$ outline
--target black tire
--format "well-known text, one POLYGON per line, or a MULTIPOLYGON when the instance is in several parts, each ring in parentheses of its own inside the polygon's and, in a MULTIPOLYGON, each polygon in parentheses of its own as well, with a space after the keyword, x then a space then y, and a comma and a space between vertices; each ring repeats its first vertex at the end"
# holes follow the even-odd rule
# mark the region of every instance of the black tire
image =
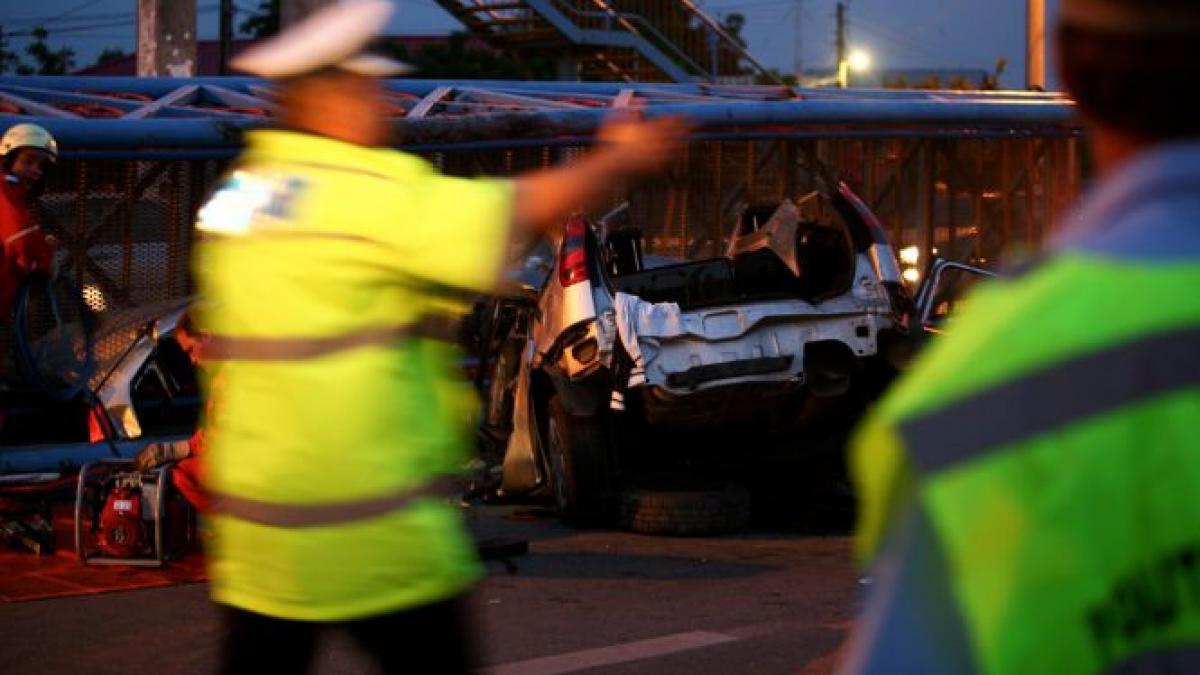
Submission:
POLYGON ((548 459, 550 464, 552 493, 562 520, 572 526, 596 526, 605 524, 611 516, 610 477, 607 436, 602 423, 595 417, 582 417, 570 415, 556 393, 549 399, 546 433, 548 459))
POLYGON ((669 488, 665 489, 629 489, 621 497, 621 525, 631 531, 644 534, 678 536, 704 536, 735 532, 746 528, 750 518, 750 494, 744 486, 730 484, 722 486, 669 488))

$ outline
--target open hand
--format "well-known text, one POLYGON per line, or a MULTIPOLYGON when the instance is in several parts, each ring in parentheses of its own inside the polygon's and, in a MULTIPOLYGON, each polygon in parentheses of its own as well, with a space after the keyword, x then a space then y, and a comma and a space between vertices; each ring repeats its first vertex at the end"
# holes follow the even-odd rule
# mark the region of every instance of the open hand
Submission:
POLYGON ((692 126, 683 118, 676 116, 642 120, 627 114, 607 118, 595 136, 600 144, 615 154, 620 168, 626 172, 636 174, 653 172, 661 169, 677 156, 692 126))

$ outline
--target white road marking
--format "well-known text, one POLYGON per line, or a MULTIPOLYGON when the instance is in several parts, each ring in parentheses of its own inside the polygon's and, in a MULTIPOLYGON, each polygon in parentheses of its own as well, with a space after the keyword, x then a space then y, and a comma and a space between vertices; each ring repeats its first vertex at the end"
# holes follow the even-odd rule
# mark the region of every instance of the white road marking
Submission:
POLYGON ((632 642, 503 664, 482 669, 482 675, 555 675, 661 656, 736 641, 740 638, 730 635, 712 632, 694 631, 632 642))

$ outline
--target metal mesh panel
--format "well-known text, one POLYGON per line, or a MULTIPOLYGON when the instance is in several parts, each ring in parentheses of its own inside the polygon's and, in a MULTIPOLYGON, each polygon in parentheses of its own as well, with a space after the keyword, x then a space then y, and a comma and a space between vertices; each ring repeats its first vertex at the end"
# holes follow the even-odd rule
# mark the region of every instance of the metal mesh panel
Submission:
POLYGON ((1073 139, 1022 138, 1007 140, 952 140, 918 139, 856 142, 862 147, 836 150, 833 156, 843 160, 852 158, 850 182, 870 204, 890 232, 896 246, 917 245, 927 254, 935 250, 944 257, 992 266, 1038 249, 1078 195, 1080 180, 1079 142, 1073 139))
MULTIPOLYGON (((601 213, 628 199, 631 221, 645 232, 647 252, 695 259, 723 253, 734 221, 743 206, 777 202, 785 196, 799 197, 817 187, 816 158, 849 184, 876 211, 897 246, 918 245, 927 256, 934 248, 943 256, 993 266, 1011 253, 1036 249, 1077 196, 1080 183, 1082 142, 1072 138, 954 139, 912 138, 709 141, 692 143, 668 171, 628 184, 614 184, 596 212, 601 213)), ((126 349, 140 321, 187 298, 193 289, 188 267, 193 216, 225 164, 214 160, 169 161, 63 160, 42 197, 41 222, 60 241, 58 265, 85 293, 103 323, 97 358, 110 359, 126 349)), ((567 147, 533 147, 524 149, 444 152, 425 155, 429 161, 454 175, 511 175, 576 159, 583 149, 567 147)))
POLYGON ((898 247, 918 245, 926 256, 934 250, 944 257, 991 266, 1039 248, 1078 194, 1081 181, 1080 141, 1065 138, 971 139, 827 139, 814 140, 701 142, 690 145, 671 169, 628 186, 614 186, 613 197, 599 211, 627 198, 632 221, 645 232, 647 252, 696 259, 723 253, 735 221, 743 206, 778 203, 783 197, 797 198, 820 186, 821 166, 834 178, 846 181, 874 210, 898 247))
POLYGON ((59 239, 57 263, 60 273, 74 280, 100 321, 97 357, 102 361, 117 355, 127 347, 137 324, 165 306, 177 306, 192 291, 188 270, 192 217, 216 175, 217 163, 209 161, 164 161, 70 160, 60 163, 40 201, 39 218, 45 230, 59 239))

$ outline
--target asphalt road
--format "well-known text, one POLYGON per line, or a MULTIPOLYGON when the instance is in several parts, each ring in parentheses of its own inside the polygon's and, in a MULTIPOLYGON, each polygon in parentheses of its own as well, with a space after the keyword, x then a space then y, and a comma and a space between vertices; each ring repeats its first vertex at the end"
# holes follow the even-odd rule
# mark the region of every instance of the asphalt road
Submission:
POLYGON ((584 672, 609 675, 641 673, 686 673, 692 675, 741 673, 770 674, 828 672, 848 628, 860 587, 849 558, 849 537, 754 530, 741 535, 702 539, 655 538, 616 532, 573 532, 547 522, 522 523, 499 518, 504 529, 531 538, 531 554, 515 561, 518 573, 508 575, 498 563, 479 595, 485 661, 495 674, 584 672))
MULTIPOLYGON (((529 554, 511 559, 512 569, 497 561, 488 562, 490 573, 473 598, 482 672, 492 675, 587 673, 597 675, 667 674, 706 675, 745 673, 760 675, 831 673, 845 639, 862 588, 850 560, 850 540, 843 530, 817 534, 807 522, 776 515, 743 534, 709 538, 659 538, 612 531, 572 531, 541 509, 528 506, 487 506, 468 509, 467 516, 480 537, 501 537, 529 541, 529 554)), ((181 674, 211 673, 216 655, 217 617, 201 584, 0 606, 0 673, 181 674)), ((330 634, 323 641, 315 673, 374 673, 345 636, 330 634)))

